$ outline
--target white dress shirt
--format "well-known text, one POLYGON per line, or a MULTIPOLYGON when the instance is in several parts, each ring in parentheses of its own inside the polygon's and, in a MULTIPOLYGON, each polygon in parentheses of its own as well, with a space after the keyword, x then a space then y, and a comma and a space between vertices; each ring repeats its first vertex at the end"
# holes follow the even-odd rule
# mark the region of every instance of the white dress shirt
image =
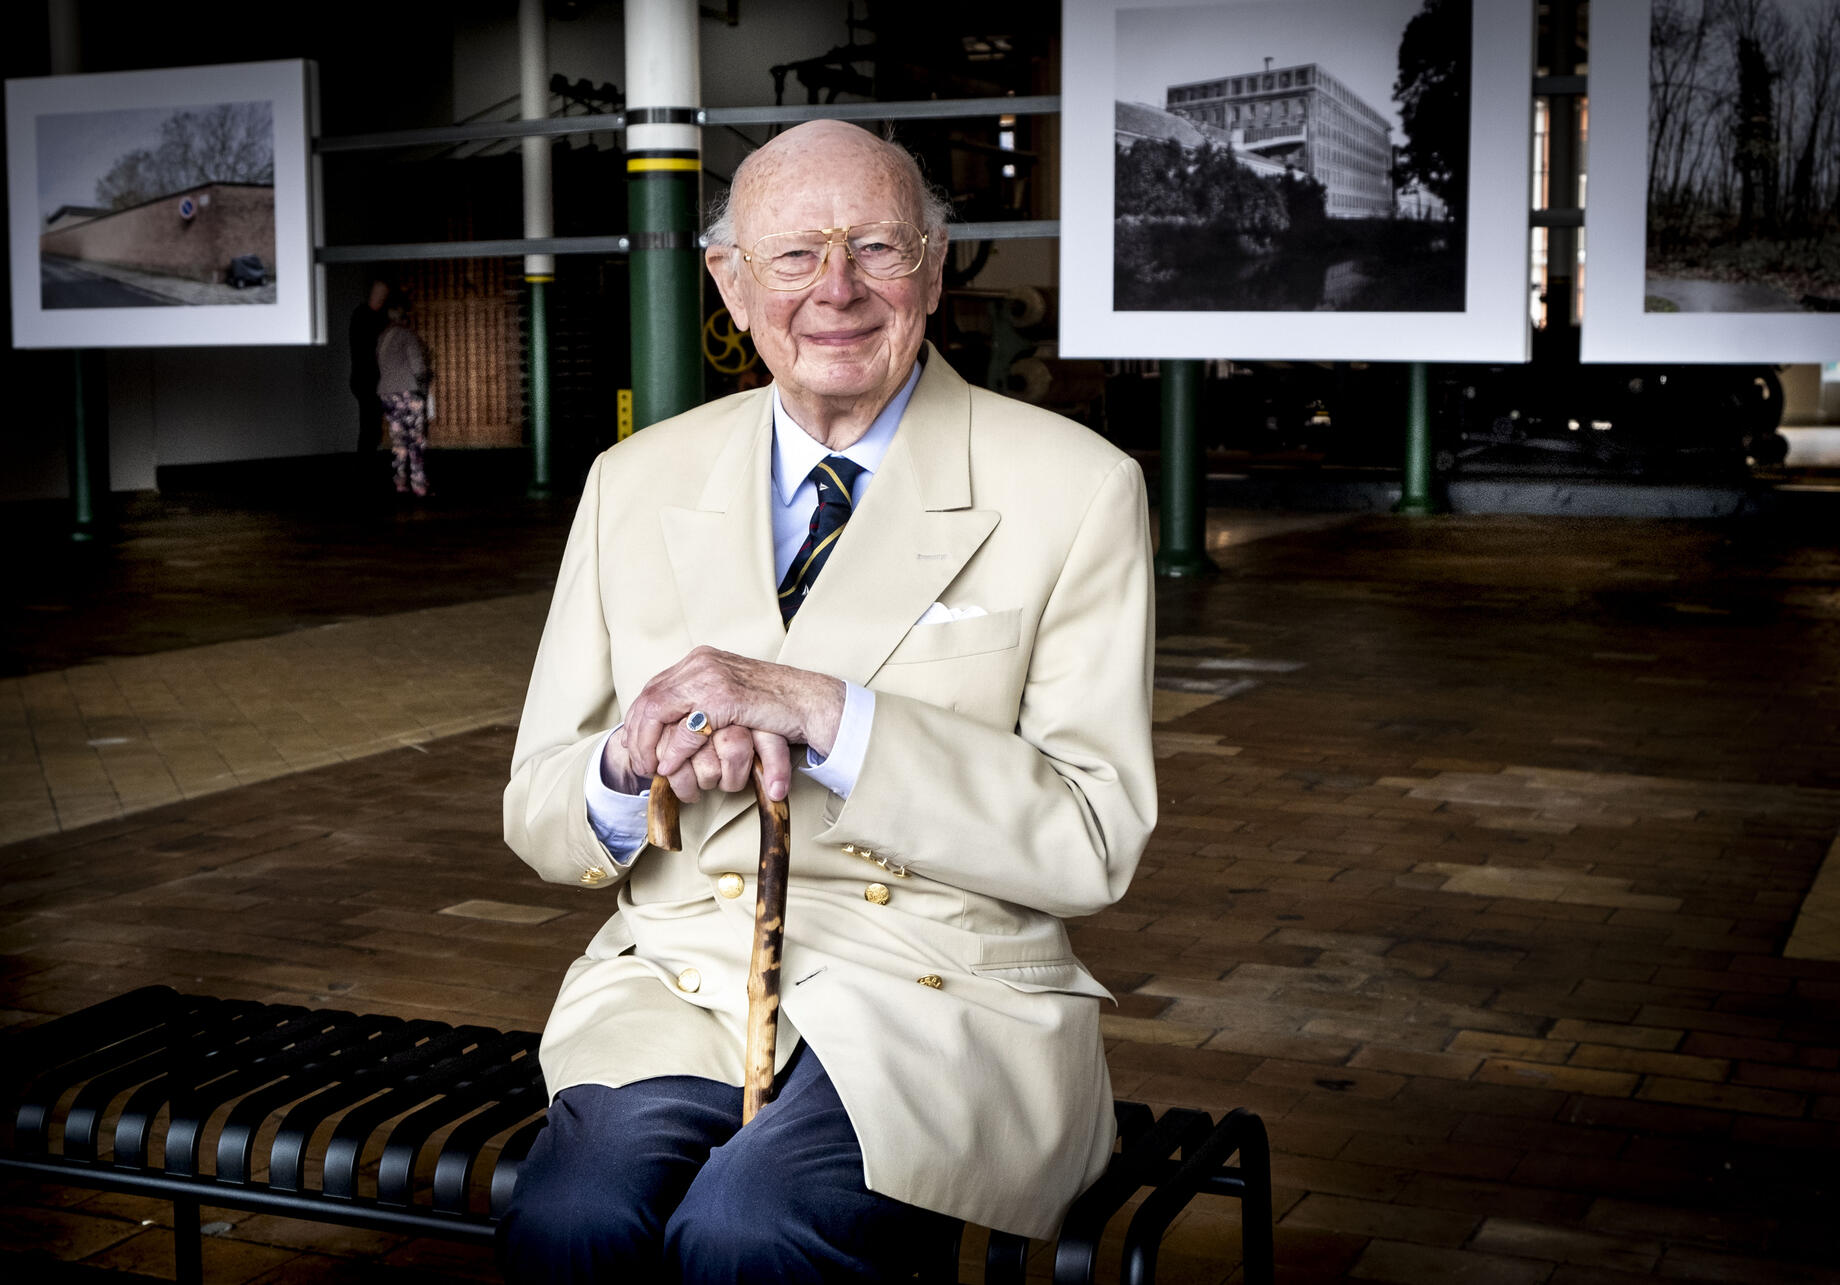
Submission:
MULTIPOLYGON (((893 440, 919 377, 921 367, 916 363, 906 382, 856 443, 835 453, 804 430, 783 407, 776 384, 772 391, 774 445, 771 510, 776 584, 783 580, 807 535, 818 493, 809 475, 821 459, 838 453, 863 468, 854 488, 853 503, 858 505, 893 440)), ((584 783, 589 822, 613 861, 628 864, 644 843, 647 789, 636 795, 624 794, 607 786, 600 770, 607 740, 618 731, 618 726, 601 739, 587 766, 584 783)), ((808 747, 799 768, 839 797, 848 798, 861 771, 874 712, 874 693, 853 683, 846 683, 846 697, 838 731, 829 756, 820 756, 808 747)))

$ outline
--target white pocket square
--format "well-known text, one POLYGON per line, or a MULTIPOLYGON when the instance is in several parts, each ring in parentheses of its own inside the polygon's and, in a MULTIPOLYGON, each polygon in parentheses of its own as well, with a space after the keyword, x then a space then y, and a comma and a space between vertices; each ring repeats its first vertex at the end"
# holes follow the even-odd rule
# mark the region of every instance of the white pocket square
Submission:
POLYGON ((916 622, 917 625, 937 624, 987 615, 986 609, 978 606, 970 606, 954 608, 937 601, 930 605, 916 622))

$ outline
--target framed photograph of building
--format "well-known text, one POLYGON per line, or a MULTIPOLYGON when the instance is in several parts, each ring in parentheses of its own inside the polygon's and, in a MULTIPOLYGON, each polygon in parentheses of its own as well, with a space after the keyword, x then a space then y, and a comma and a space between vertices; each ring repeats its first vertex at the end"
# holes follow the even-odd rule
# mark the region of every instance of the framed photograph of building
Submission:
POLYGON ((1831 361, 1840 355, 1840 0, 1600 0, 1592 6, 1592 49, 1581 355, 1584 360, 1730 363, 1831 361))
POLYGON ((1533 5, 1491 0, 1068 0, 1064 5, 1061 352, 1080 357, 1523 361, 1528 355, 1533 5))
POLYGON ((8 175, 14 345, 29 348, 300 344, 324 341, 323 272, 314 262, 317 220, 311 176, 312 64, 294 60, 271 62, 13 80, 6 82, 8 175))

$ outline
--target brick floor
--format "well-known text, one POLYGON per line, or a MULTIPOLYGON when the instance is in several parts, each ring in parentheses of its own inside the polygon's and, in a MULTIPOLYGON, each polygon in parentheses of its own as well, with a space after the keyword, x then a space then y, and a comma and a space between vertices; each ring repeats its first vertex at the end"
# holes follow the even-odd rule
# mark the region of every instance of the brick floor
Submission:
MULTIPOLYGON (((1840 1137, 1840 967, 1831 937, 1785 956, 1803 903, 1840 831, 1840 552, 1791 529, 1751 525, 1528 519, 1251 523, 1213 544, 1225 575, 1162 590, 1158 745, 1164 815, 1133 888, 1117 907, 1074 925, 1075 946, 1122 1001, 1103 1018, 1118 1093, 1161 1104, 1261 1111, 1273 1136, 1281 1280, 1403 1282, 1840 1281, 1829 1231, 1840 1137)), ((497 810, 513 729, 497 723, 0 847, 0 1022, 27 1024, 150 980, 233 995, 525 1026, 540 1024, 559 975, 600 919, 592 895, 536 882, 501 846, 497 810)), ((487 1256, 446 1246, 225 1213, 208 1262, 219 1282, 491 1275, 487 1256)), ((14 1184, 0 1191, 0 1236, 14 1251, 156 1275, 171 1271, 156 1205, 14 1184)), ((1165 1281, 1237 1281, 1238 1215, 1226 1204, 1196 1206, 1177 1225, 1161 1259, 1165 1281)))

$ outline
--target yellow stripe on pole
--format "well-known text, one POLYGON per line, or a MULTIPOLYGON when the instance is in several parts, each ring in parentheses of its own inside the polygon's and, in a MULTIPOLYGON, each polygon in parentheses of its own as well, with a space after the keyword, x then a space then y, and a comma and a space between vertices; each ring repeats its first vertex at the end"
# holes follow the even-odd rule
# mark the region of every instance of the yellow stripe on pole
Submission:
POLYGON ((701 163, 700 158, 664 157, 634 157, 627 160, 628 173, 666 171, 700 171, 701 163))

